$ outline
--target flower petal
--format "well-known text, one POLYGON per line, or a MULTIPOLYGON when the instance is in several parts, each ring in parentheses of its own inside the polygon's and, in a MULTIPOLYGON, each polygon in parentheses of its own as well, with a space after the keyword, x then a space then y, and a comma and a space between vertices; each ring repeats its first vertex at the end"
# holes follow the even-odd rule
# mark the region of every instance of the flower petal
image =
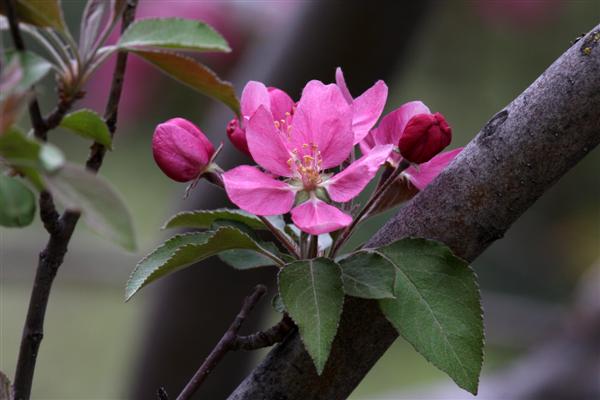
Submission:
POLYGON ((321 82, 313 80, 308 83, 304 89, 293 118, 292 127, 290 134, 291 149, 297 149, 299 155, 312 155, 312 150, 310 144, 316 144, 322 158, 322 168, 327 169, 341 164, 349 155, 353 147, 352 116, 351 107, 347 103, 337 85, 333 84, 325 85, 321 82))
POLYGON ((337 86, 339 87, 342 93, 348 104, 352 104, 353 100, 353 98, 347 86, 341 67, 337 67, 336 70, 335 77, 337 86))
POLYGON ((360 96, 355 99, 352 105, 353 113, 353 119, 352 126, 354 133, 354 145, 364 139, 380 117, 385 105, 387 99, 388 89, 387 85, 381 79, 360 96))
POLYGON ((462 151, 463 147, 446 152, 440 153, 427 162, 419 165, 417 167, 412 166, 402 173, 409 179, 412 184, 420 190, 422 190, 442 172, 458 154, 462 151))
POLYGON ((272 115, 264 106, 260 106, 259 108, 250 119, 246 131, 246 138, 249 150, 254 160, 264 168, 275 174, 288 177, 292 175, 288 160, 292 157, 281 134, 275 127, 272 115))
POLYGON ((255 81, 249 81, 244 88, 241 97, 241 112, 244 118, 247 119, 251 117, 258 109, 262 105, 269 111, 271 111, 271 103, 268 90, 263 83, 255 81))
POLYGON ((275 179, 254 167, 242 165, 226 172, 222 175, 225 188, 228 196, 232 202, 242 209, 251 213, 264 216, 285 214, 292 208, 295 197, 295 189, 291 186, 281 181, 275 179))
POLYGON ((417 114, 430 113, 430 111, 428 107, 420 101, 412 101, 404 104, 395 110, 383 117, 379 125, 371 133, 373 139, 374 145, 391 144, 397 146, 401 135, 409 120, 417 114))
POLYGON ((293 101, 287 93, 280 89, 273 87, 269 87, 268 91, 270 99, 270 109, 274 119, 278 121, 282 119, 286 120, 286 113, 291 113, 294 105, 293 101))
POLYGON ((335 207, 315 198, 311 199, 292 209, 291 214, 294 224, 303 231, 310 234, 317 235, 331 232, 350 225, 352 221, 352 217, 344 213, 335 207))
POLYGON ((331 199, 337 202, 346 202, 357 196, 373 178, 382 164, 386 161, 393 149, 393 145, 382 145, 376 147, 366 155, 357 160, 341 172, 335 175, 324 184, 331 199))

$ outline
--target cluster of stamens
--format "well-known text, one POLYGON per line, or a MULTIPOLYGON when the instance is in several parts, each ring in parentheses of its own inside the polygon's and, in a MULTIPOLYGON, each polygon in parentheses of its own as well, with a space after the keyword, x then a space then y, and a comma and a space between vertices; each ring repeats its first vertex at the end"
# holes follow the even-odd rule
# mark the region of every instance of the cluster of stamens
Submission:
POLYGON ((297 178, 301 179, 303 186, 305 190, 314 190, 323 181, 320 173, 322 169, 322 157, 317 145, 313 143, 307 144, 306 143, 302 145, 301 155, 296 148, 292 150, 292 157, 287 162, 291 170, 297 178))
POLYGON ((291 126, 292 119, 292 115, 289 111, 285 113, 285 118, 279 120, 275 120, 274 123, 275 127, 283 136, 289 140, 291 139, 291 135, 292 125, 291 126))

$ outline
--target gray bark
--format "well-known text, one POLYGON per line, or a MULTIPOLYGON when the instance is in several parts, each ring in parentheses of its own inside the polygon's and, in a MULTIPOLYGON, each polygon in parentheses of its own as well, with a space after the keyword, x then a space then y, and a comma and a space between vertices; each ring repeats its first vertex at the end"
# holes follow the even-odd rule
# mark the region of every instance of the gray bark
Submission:
MULTIPOLYGON (((457 158, 434 182, 399 211, 367 244, 374 248, 407 236, 424 237, 441 241, 450 246, 457 255, 472 261, 494 241, 500 239, 515 220, 524 212, 551 186, 600 142, 600 25, 569 49, 557 60, 523 93, 490 120, 457 158)), ((248 376, 231 396, 231 400, 268 399, 345 399, 397 337, 397 333, 381 314, 375 302, 347 298, 341 324, 325 371, 319 377, 297 334, 291 337, 271 351, 264 361, 248 376)))

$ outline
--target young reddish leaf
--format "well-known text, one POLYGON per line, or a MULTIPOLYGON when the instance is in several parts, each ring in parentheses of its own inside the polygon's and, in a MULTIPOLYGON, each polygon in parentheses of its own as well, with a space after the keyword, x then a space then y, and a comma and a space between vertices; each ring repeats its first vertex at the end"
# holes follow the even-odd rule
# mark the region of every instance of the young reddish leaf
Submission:
POLYGON ((220 80, 216 74, 204 65, 192 58, 179 54, 164 51, 138 50, 134 50, 133 53, 152 64, 166 74, 179 81, 189 86, 195 90, 206 95, 216 98, 232 109, 237 114, 239 114, 240 106, 233 87, 230 83, 220 80))
MULTIPOLYGON (((20 22, 21 22, 44 28, 53 28, 59 31, 66 31, 66 26, 64 20, 62 11, 59 0, 16 0, 16 11, 20 22)), ((0 14, 6 15, 6 11, 4 2, 0 2, 0 14)))

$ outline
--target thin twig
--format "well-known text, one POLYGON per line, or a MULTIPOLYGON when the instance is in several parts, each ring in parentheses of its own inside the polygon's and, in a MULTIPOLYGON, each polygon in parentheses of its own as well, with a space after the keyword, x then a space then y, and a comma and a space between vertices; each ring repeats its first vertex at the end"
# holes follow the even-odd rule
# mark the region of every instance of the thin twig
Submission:
POLYGON ((396 169, 379 184, 374 193, 349 226, 343 230, 340 236, 331 249, 331 255, 333 258, 341 247, 351 235, 356 227, 368 213, 376 202, 383 196, 394 181, 402 172, 411 165, 406 160, 402 160, 396 169))
POLYGON ((237 337, 231 348, 233 350, 254 350, 271 346, 282 341, 295 326, 290 317, 285 313, 281 321, 267 330, 258 332, 250 335, 237 337))
POLYGON ((268 291, 264 285, 257 285, 251 295, 245 298, 242 307, 240 311, 230 326, 221 339, 179 395, 176 400, 186 400, 191 398, 205 380, 210 373, 230 350, 232 350, 235 343, 238 337, 238 333, 243 323, 260 298, 268 291))
MULTIPOLYGON (((67 211, 59 219, 50 193, 43 191, 40 197, 40 211, 43 222, 50 235, 49 240, 44 250, 40 253, 39 260, 22 337, 14 380, 13 391, 15 400, 29 400, 39 346, 43 336, 43 328, 46 310, 50 293, 54 279, 67 251, 68 245, 80 215, 79 213, 67 211)), ((122 88, 122 80, 126 64, 126 59, 116 64, 111 91, 106 111, 107 121, 113 135, 115 130, 118 104, 122 88)), ((97 171, 101 166, 104 154, 101 148, 93 144, 90 156, 86 165, 92 165, 92 170, 97 171), (98 151, 103 154, 97 156, 98 151)), ((71 104, 59 103, 55 111, 48 118, 52 125, 57 126, 71 104)), ((129 0, 123 19, 123 30, 133 21, 138 0, 129 0)), ((44 122, 43 134, 38 137, 44 140, 49 126, 44 122)), ((11 2, 7 1, 8 9, 12 6, 11 2)), ((11 24, 16 24, 14 17, 11 24)), ((120 55, 121 60, 127 55, 120 55)))

